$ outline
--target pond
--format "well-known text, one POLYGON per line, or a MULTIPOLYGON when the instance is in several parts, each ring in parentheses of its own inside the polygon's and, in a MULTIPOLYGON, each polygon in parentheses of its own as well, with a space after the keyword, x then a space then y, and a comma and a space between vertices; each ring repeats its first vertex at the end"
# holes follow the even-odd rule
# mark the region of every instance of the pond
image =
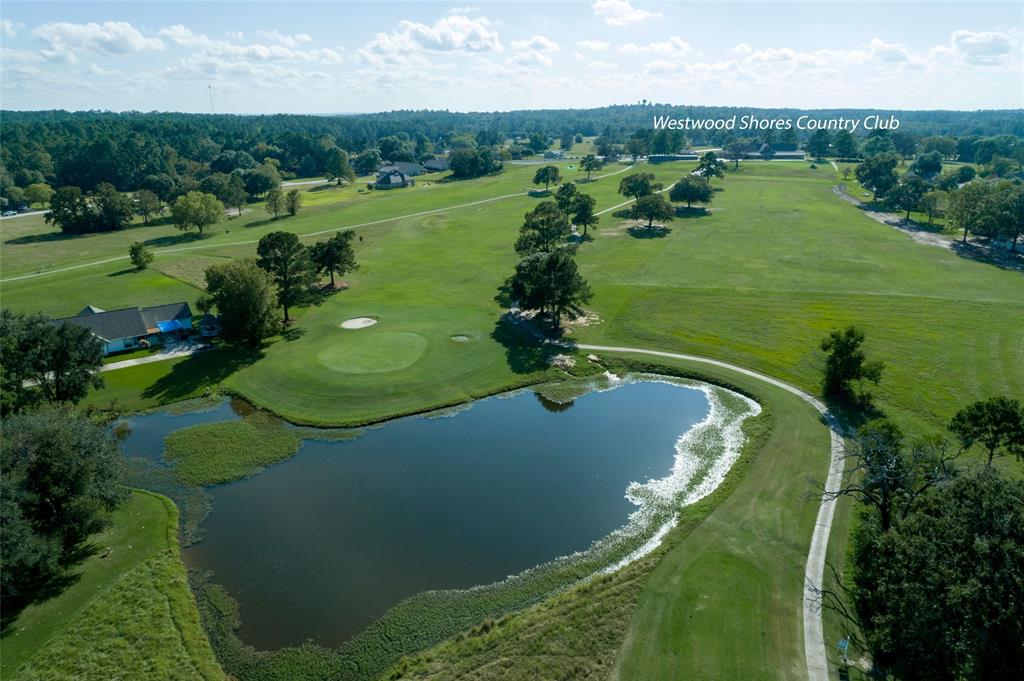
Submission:
MULTIPOLYGON (((215 508, 205 523, 205 540, 182 551, 187 566, 214 572, 213 579, 238 601, 242 620, 241 638, 259 650, 312 641, 331 647, 347 640, 400 601, 424 590, 455 589, 496 582, 536 565, 579 551, 625 524, 636 506, 624 496, 631 482, 664 477, 672 470, 678 438, 708 414, 708 398, 702 390, 661 382, 631 382, 615 389, 589 393, 570 403, 553 402, 529 391, 479 401, 447 416, 401 418, 365 431, 361 438, 331 442, 307 440, 295 456, 251 478, 209 489, 215 508)), ((149 440, 191 423, 231 419, 236 413, 227 405, 187 418, 159 414, 134 418, 124 445, 128 453, 141 454, 138 437, 149 440)))

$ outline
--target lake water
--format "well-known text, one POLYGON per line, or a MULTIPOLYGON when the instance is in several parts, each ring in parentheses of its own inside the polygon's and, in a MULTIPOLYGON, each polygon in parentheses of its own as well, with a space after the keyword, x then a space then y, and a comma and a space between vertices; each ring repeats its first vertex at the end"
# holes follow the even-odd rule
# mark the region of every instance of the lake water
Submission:
MULTIPOLYGON (((361 438, 342 442, 306 441, 295 456, 254 477, 210 489, 215 509, 205 523, 205 540, 182 551, 187 566, 215 572, 213 578, 239 602, 242 620, 241 637, 260 650, 311 641, 332 647, 351 637, 399 601, 424 590, 458 588, 494 582, 541 563, 580 550, 624 524, 634 506, 623 497, 630 482, 663 477, 671 470, 677 438, 708 414, 707 398, 699 390, 658 382, 638 382, 581 397, 570 406, 551 402, 529 391, 476 402, 472 408, 444 418, 405 417, 366 431, 361 438)), ((152 438, 157 430, 187 426, 189 418, 157 415, 134 418, 125 449, 138 451, 136 437, 152 438)), ((197 416, 205 422, 229 419, 235 414, 228 405, 197 416)))

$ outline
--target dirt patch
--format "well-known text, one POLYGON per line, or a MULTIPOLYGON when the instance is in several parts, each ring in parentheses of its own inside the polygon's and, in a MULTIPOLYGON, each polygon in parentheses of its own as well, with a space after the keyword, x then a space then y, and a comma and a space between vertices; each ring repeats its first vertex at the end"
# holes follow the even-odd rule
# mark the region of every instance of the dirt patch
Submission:
POLYGON ((348 319, 340 323, 339 327, 346 329, 360 329, 375 325, 379 321, 375 318, 371 317, 357 317, 348 319))
POLYGON ((566 370, 573 368, 576 364, 576 360, 571 356, 563 354, 553 355, 549 360, 549 364, 554 367, 559 369, 566 370))

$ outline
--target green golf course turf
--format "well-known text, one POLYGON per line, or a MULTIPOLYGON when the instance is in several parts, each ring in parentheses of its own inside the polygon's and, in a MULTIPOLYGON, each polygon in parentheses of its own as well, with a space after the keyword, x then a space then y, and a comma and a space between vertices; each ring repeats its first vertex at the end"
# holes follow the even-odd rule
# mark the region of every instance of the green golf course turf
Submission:
MULTIPOLYGON (((1024 395, 1024 276, 916 242, 873 220, 831 192, 837 176, 829 164, 748 161, 713 184, 718 190, 707 212, 691 211, 657 236, 627 230, 625 207, 604 214, 592 241, 581 244, 577 260, 595 295, 588 306, 598 317, 568 334, 583 341, 698 354, 749 367, 818 393, 823 357, 817 345, 831 329, 856 323, 867 335, 866 353, 887 363, 881 384, 872 388, 878 408, 912 433, 942 432, 951 415, 970 401, 996 395, 1024 395)), ((535 195, 488 199, 529 190, 535 166, 510 166, 498 176, 463 182, 419 181, 414 189, 359 193, 359 186, 318 191, 298 217, 269 221, 257 205, 241 219, 216 227, 208 238, 181 241, 202 250, 159 254, 151 270, 125 273, 126 260, 0 284, 5 307, 70 315, 88 303, 105 308, 196 298, 204 267, 216 258, 254 255, 256 239, 274 228, 308 234, 370 222, 356 229, 359 269, 345 276, 351 287, 293 313, 298 320, 288 333, 255 352, 225 350, 106 373, 107 387, 90 395, 89 404, 140 410, 221 387, 296 422, 323 425, 364 423, 463 401, 558 374, 546 361, 553 353, 500 321, 504 301, 497 292, 517 261, 512 247, 524 213, 543 198, 535 195), (339 323, 363 315, 381 320, 373 327, 346 331, 339 323)), ((824 476, 828 440, 807 406, 795 398, 758 393, 778 419, 772 442, 727 500, 675 545, 644 583, 615 663, 621 678, 791 678, 803 670, 800 600, 804 565, 816 504, 807 500, 808 477, 824 476)), ((177 237, 177 229, 164 225, 82 238, 80 251, 63 242, 12 244, 4 233, 4 277, 126 254, 129 232, 152 230, 154 239, 177 237)), ((579 185, 604 211, 625 201, 615 192, 622 174, 579 185)), ((667 185, 694 168, 690 162, 637 167, 667 185)), ((849 525, 847 513, 836 528, 842 534, 849 525)))
POLYGON ((195 602, 186 582, 185 569, 178 556, 177 511, 168 498, 138 490, 112 515, 110 528, 91 538, 94 553, 75 569, 73 583, 53 598, 27 607, 3 635, 2 675, 4 679, 101 679, 123 678, 215 680, 223 677, 200 625, 195 602))

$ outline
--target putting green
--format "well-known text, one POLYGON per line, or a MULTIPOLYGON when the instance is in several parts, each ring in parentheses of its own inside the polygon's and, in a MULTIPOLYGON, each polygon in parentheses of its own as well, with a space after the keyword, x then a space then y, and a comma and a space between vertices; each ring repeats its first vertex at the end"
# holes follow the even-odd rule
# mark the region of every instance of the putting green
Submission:
POLYGON ((403 369, 415 363, 424 353, 428 345, 427 340, 419 334, 408 332, 378 332, 357 335, 351 334, 339 335, 336 341, 319 352, 317 358, 320 364, 333 371, 354 374, 368 374, 389 372, 403 369))

